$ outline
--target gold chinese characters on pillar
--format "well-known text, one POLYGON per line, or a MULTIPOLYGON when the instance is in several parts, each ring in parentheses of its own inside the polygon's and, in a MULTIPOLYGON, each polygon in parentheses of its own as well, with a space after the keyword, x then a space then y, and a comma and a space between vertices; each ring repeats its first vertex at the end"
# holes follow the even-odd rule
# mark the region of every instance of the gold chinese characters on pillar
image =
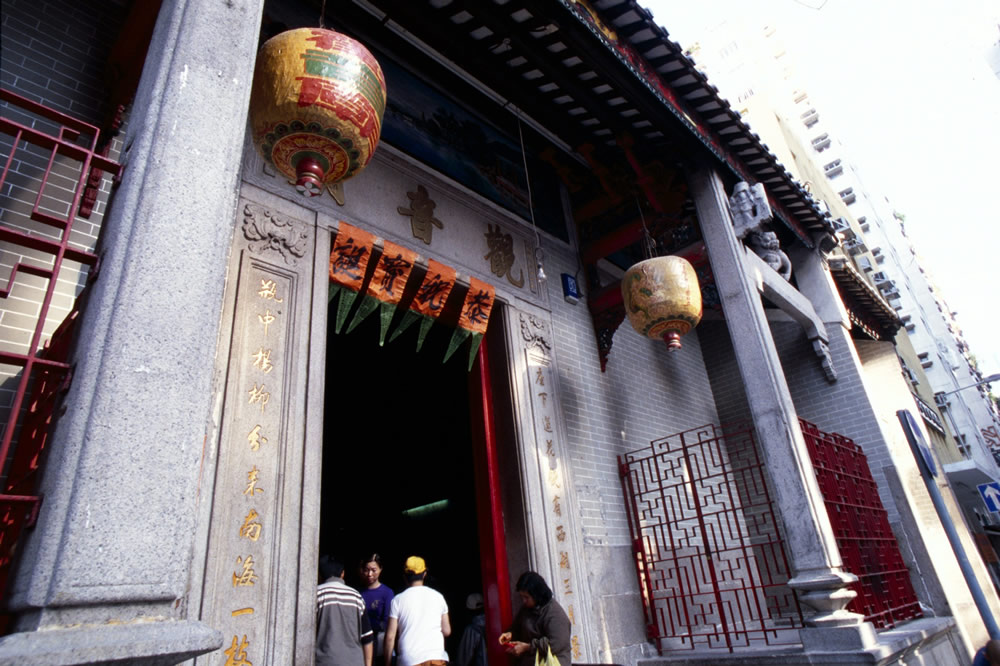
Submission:
POLYGON ((290 307, 288 296, 291 282, 285 276, 267 271, 262 264, 250 261, 239 283, 235 322, 241 333, 234 341, 231 356, 235 394, 231 408, 232 422, 230 433, 220 451, 215 513, 207 585, 210 596, 211 620, 225 635, 222 656, 226 665, 245 666, 262 662, 268 610, 268 589, 272 584, 271 561, 275 536, 276 487, 279 471, 278 434, 281 430, 282 396, 286 371, 284 355, 290 307))
POLYGON ((551 543, 555 544, 553 551, 556 558, 554 569, 555 577, 552 587, 566 607, 571 623, 573 659, 579 659, 582 654, 575 617, 574 603, 575 595, 574 573, 571 552, 571 541, 568 536, 563 508, 564 484, 558 450, 555 403, 552 397, 552 383, 551 368, 543 357, 529 355, 529 379, 536 437, 539 444, 539 459, 543 469, 544 491, 548 498, 548 505, 545 509, 551 532, 547 535, 551 543))

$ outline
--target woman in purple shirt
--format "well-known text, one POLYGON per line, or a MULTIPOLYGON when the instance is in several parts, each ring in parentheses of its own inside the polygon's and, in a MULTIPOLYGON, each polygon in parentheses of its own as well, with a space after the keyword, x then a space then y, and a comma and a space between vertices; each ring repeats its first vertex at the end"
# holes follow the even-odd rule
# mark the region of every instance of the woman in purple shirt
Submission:
POLYGON ((374 663, 379 664, 383 656, 383 648, 384 634, 388 621, 390 606, 394 594, 390 588, 379 581, 382 570, 382 559, 377 553, 373 553, 368 557, 364 558, 360 565, 360 573, 364 586, 360 591, 365 603, 366 609, 371 627, 375 634, 374 663))

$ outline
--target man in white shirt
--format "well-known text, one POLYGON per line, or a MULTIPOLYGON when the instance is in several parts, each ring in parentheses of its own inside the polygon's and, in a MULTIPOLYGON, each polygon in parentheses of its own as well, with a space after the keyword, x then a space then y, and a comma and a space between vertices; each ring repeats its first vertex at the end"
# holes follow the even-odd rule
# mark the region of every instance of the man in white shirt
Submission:
POLYGON ((425 560, 416 556, 411 556, 406 561, 403 572, 410 586, 394 598, 390 606, 389 619, 385 635, 385 666, 390 666, 394 647, 397 653, 397 666, 445 666, 449 659, 444 647, 444 640, 451 632, 447 603, 440 593, 424 585, 427 571, 425 560))

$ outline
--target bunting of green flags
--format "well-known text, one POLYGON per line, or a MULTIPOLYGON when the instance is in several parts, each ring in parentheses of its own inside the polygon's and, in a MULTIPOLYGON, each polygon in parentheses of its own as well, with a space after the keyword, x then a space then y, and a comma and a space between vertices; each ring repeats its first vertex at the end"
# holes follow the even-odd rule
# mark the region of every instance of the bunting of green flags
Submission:
MULTIPOLYGON (((419 259, 415 252, 389 241, 383 241, 383 250, 371 278, 366 284, 364 279, 377 241, 376 236, 342 221, 331 248, 329 299, 339 298, 333 324, 335 332, 340 333, 360 292, 364 289, 364 293, 345 332, 350 332, 376 310, 380 308, 380 330, 379 345, 383 345, 407 284, 419 259)), ((412 300, 396 328, 389 337, 390 343, 419 320, 420 326, 417 338, 417 352, 421 349, 429 331, 444 311, 444 306, 457 282, 457 272, 454 268, 428 258, 426 272, 412 300)), ((468 367, 470 371, 487 327, 495 298, 495 287, 470 276, 470 287, 465 296, 459 320, 442 362, 447 362, 466 339, 472 338, 468 367)))

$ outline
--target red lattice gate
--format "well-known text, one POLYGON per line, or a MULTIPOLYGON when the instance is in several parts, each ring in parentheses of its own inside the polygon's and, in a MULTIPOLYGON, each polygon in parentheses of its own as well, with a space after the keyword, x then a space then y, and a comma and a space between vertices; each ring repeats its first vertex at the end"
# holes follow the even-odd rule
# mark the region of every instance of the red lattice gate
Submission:
POLYGON ((652 441, 649 447, 622 455, 618 459, 647 621, 648 636, 656 641, 660 651, 743 648, 760 645, 797 644, 802 618, 795 593, 785 585, 790 573, 754 439, 751 429, 725 431, 710 425, 652 441))
POLYGON ((863 615, 878 628, 890 628, 897 623, 923 616, 901 554, 864 454, 859 446, 850 439, 839 434, 822 432, 815 425, 800 419, 801 426, 836 539, 845 570, 857 575, 860 580, 851 587, 859 593, 846 609, 863 615))
MULTIPOLYGON (((69 350, 77 314, 74 301, 83 284, 95 275, 98 258, 90 249, 95 241, 94 225, 83 218, 90 216, 103 171, 120 176, 121 166, 100 154, 102 150, 98 128, 5 90, 0 90, 0 165, 0 248, 3 254, 0 263, 10 274, 0 283, 0 310, 19 322, 17 330, 24 339, 17 345, 8 342, 0 353, 0 372, 4 376, 2 416, 6 418, 0 448, 0 595, 2 600, 19 536, 35 522, 42 499, 36 489, 54 410, 70 379, 69 350), (58 302, 66 316, 56 312, 58 302)), ((6 616, 0 616, 0 632, 6 624, 6 616)))

